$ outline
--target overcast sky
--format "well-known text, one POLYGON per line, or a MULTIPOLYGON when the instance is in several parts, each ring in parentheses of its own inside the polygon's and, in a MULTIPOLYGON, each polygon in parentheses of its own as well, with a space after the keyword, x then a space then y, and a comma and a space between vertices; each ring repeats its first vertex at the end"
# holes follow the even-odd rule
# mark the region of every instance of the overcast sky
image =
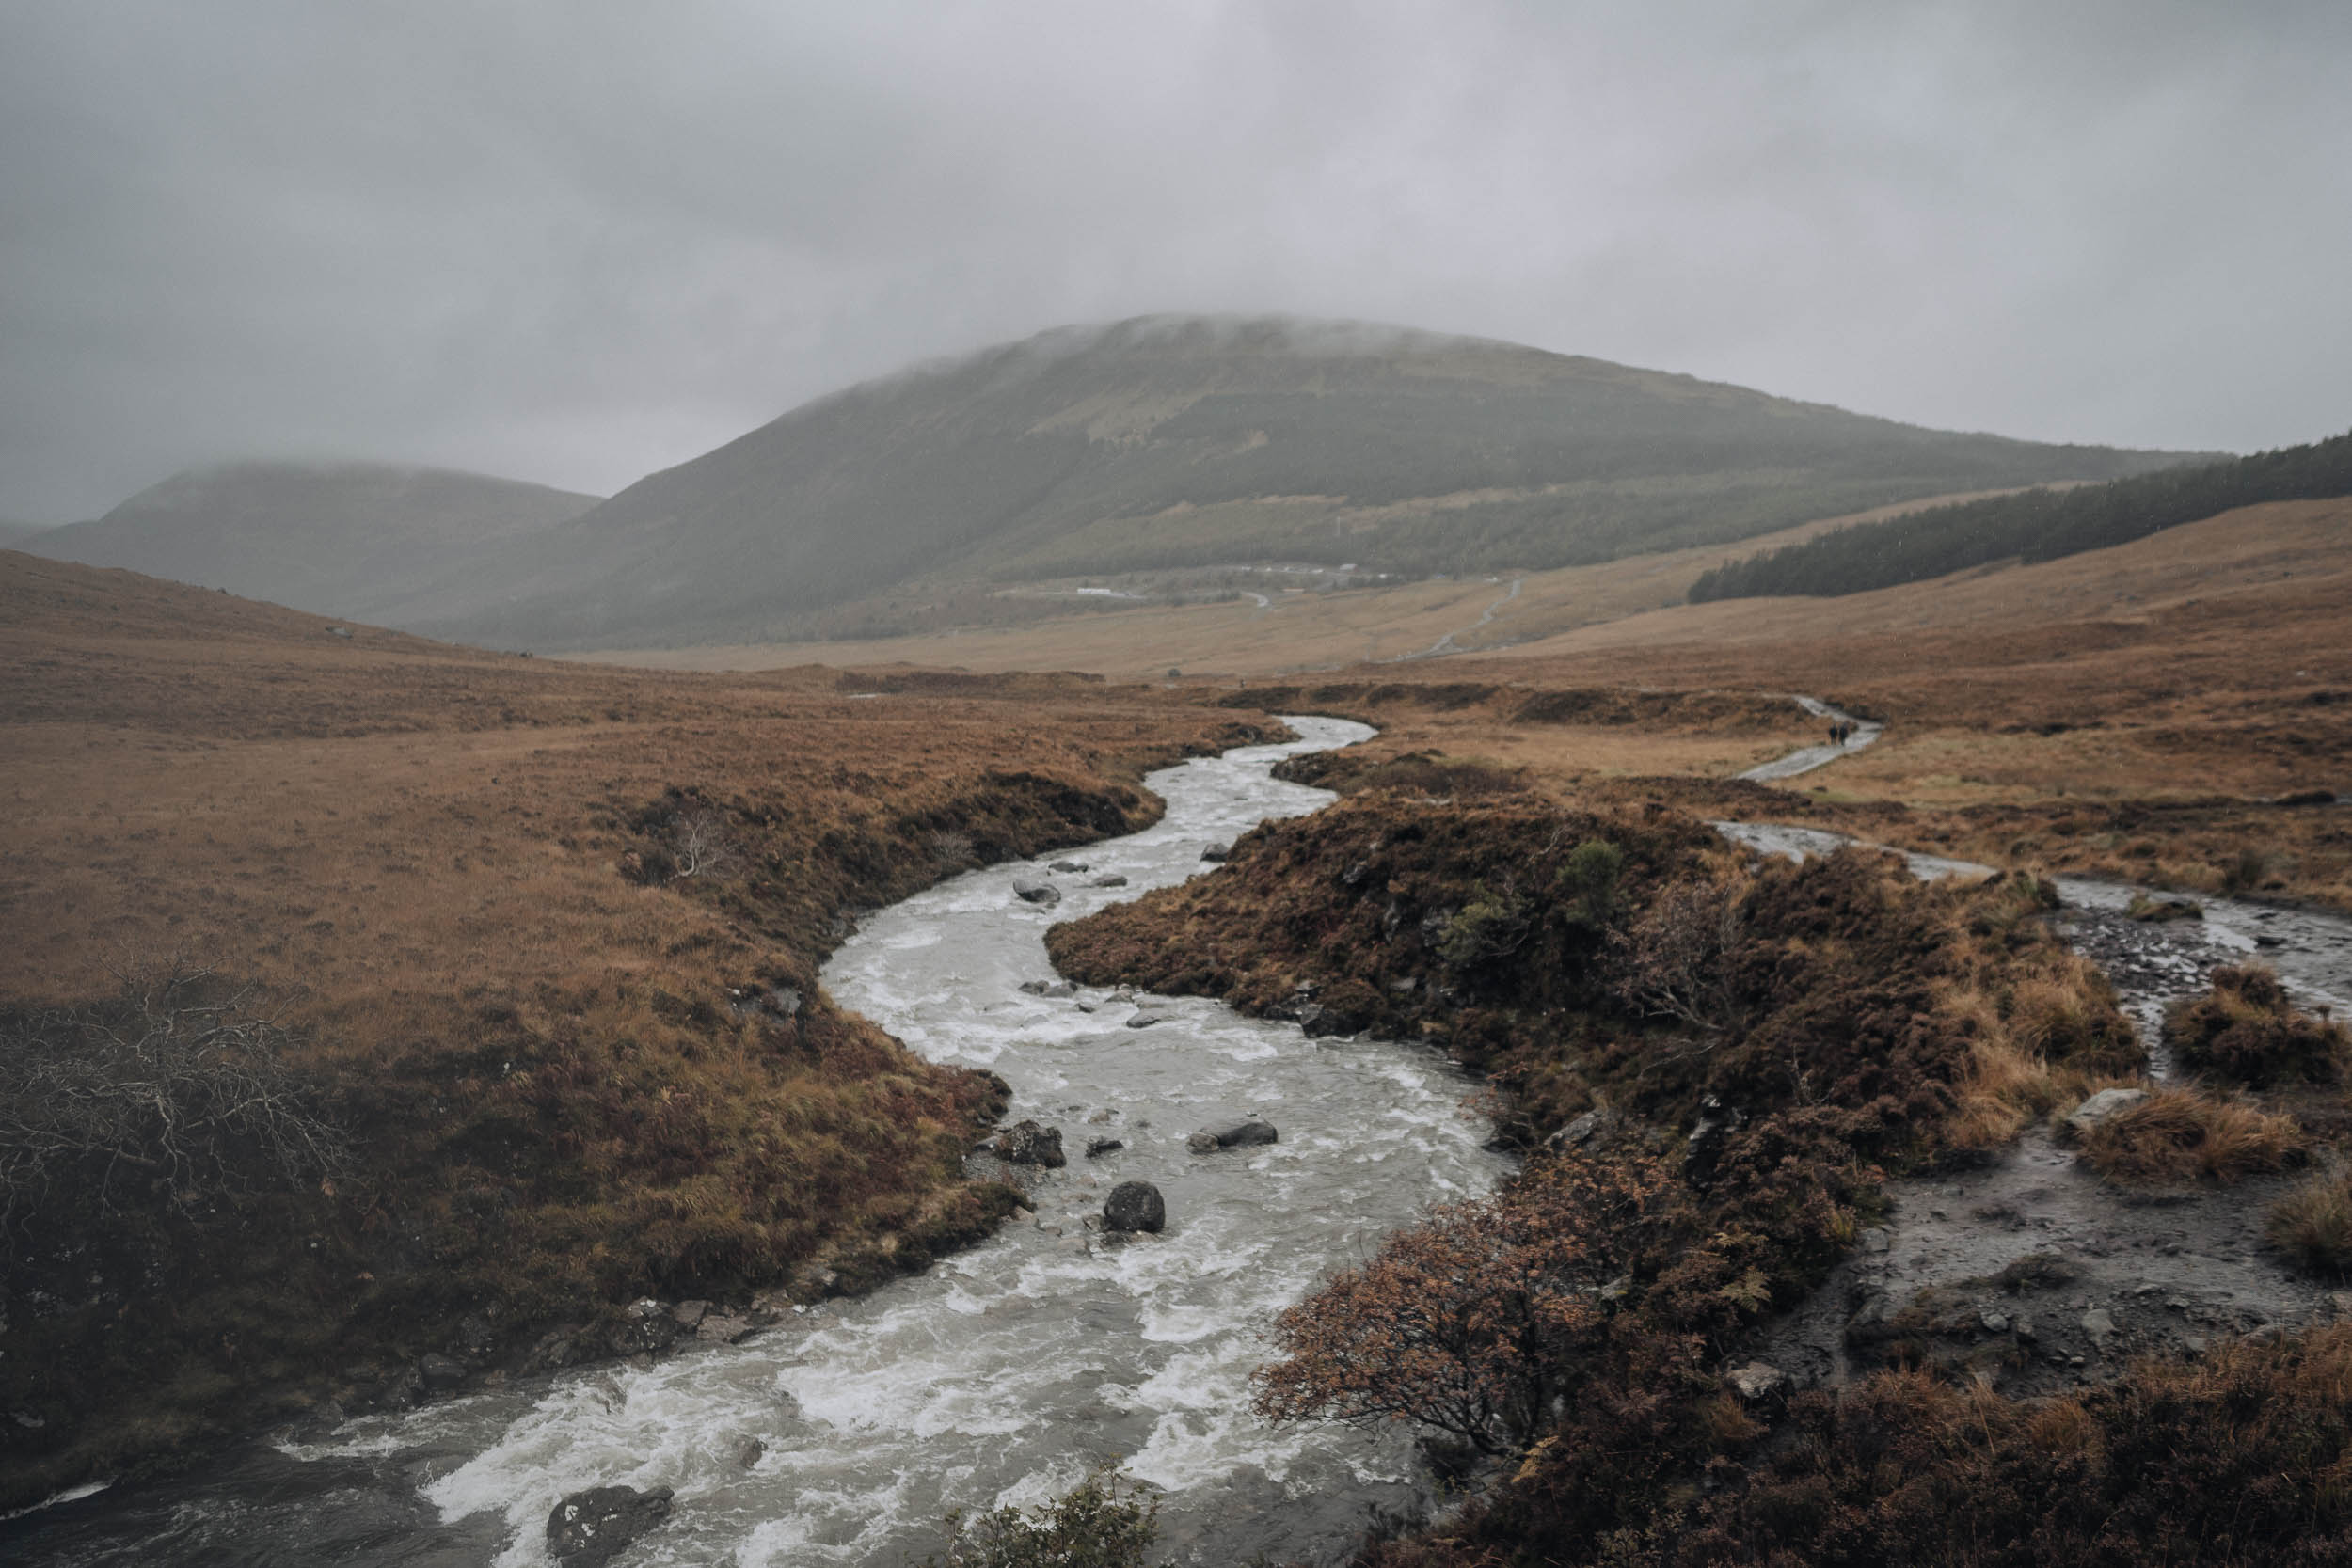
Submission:
POLYGON ((722 0, 0 0, 0 514, 51 523, 96 514, 185 464, 239 455, 355 455, 443 463, 602 492, 689 457, 843 383, 1055 325, 1167 310, 1279 311, 1408 323, 1693 373, 1934 425, 2117 444, 2254 450, 2352 428, 2352 5, 2343 0, 2031 0, 2027 3, 1385 0, 725 3, 722 0))

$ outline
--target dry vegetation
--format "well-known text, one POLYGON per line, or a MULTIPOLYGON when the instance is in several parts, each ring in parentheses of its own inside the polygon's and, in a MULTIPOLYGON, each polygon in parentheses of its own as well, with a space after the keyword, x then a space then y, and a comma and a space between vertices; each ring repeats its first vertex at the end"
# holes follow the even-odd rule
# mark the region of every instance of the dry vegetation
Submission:
MULTIPOLYGON (((90 1060, 101 1038, 130 1073, 152 1031, 112 971, 200 961, 236 990, 309 1113, 349 1136, 341 1163, 255 1163, 250 1117, 199 1152, 230 1180, 184 1181, 118 1161, 111 1185, 56 1180, 11 1216, 1 1396, 8 1503, 325 1398, 369 1398, 422 1353, 465 1350, 477 1366, 514 1357, 556 1323, 596 1325, 616 1302, 645 1292, 721 1294, 834 1273, 840 1289, 912 1265, 989 1224, 1008 1196, 962 1179, 960 1157, 1002 1094, 986 1076, 930 1068, 818 992, 815 967, 852 915, 962 866, 1128 830, 1157 809, 1135 785, 1144 768, 1249 736, 1257 716, 1203 711, 1067 677, 848 682, 830 670, 720 679, 591 669, 450 648, 140 578, 0 553, 0 720, 9 758, 0 845, 0 1007, 22 1065, 90 1060)), ((135 1159, 154 1157, 148 1129, 107 1121, 135 1159)), ((0 1098, 44 1096, 11 1077, 0 1098)))

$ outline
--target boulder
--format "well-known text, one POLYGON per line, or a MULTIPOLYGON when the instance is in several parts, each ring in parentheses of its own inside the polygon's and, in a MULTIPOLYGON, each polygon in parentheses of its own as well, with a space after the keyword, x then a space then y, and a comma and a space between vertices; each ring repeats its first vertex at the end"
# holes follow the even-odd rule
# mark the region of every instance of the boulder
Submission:
POLYGON ((1580 1115, 1547 1137, 1545 1148, 1555 1149, 1581 1148, 1614 1127, 1619 1119, 1613 1112, 1597 1108, 1580 1115))
POLYGON ((1061 896, 1059 890, 1051 883, 1026 875, 1015 875, 1011 884, 1015 896, 1025 902, 1044 907, 1050 907, 1058 903, 1061 896))
POLYGON ((1151 1027, 1167 1021, 1168 1015, 1159 1012, 1145 1010, 1131 1015, 1125 1022, 1125 1026, 1134 1029, 1141 1029, 1151 1027))
POLYGON ((1108 1153, 1120 1150, 1125 1148, 1122 1140, 1113 1137, 1096 1137, 1089 1139, 1084 1152, 1089 1159, 1098 1158, 1108 1153))
POLYGON ((1304 1034, 1311 1037, 1327 1037, 1358 1035, 1365 1027, 1364 1021, 1357 1015, 1315 1003, 1310 1003, 1297 1008, 1295 1015, 1304 1034))
POLYGON ((1220 847, 1211 847, 1203 850, 1200 858, 1202 862, 1215 863, 1226 862, 1229 858, 1229 850, 1220 847))
POLYGON ((1129 885, 1126 876, 1116 874, 1107 874, 1092 879, 1089 885, 1095 888, 1118 888, 1129 885))
POLYGON ((1274 1144, 1279 1141, 1279 1132, 1272 1124, 1253 1119, 1196 1132, 1187 1137, 1187 1147, 1196 1153, 1205 1153, 1230 1148, 1274 1144))
POLYGON ((555 1505, 548 1519, 547 1532, 549 1554, 564 1568, 599 1568, 667 1517, 672 1510, 674 1493, 665 1485, 644 1493, 626 1485, 590 1488, 565 1497, 555 1505))
POLYGON ((1752 1402, 1767 1399, 1784 1390, 1788 1381, 1786 1373, 1776 1367, 1758 1361, 1733 1370, 1726 1374, 1726 1382, 1741 1400, 1752 1402))
POLYGON ((1044 1127, 1033 1119, 1025 1119, 1001 1132, 993 1144, 993 1153, 1009 1164, 1059 1167, 1066 1164, 1059 1129, 1044 1127))
POLYGON ((2066 1126, 2078 1136, 2084 1135, 2121 1112, 2144 1102, 2150 1099, 2149 1091, 2141 1089, 2108 1088, 2092 1095, 2066 1117, 2066 1126))
POLYGON ((672 1319, 683 1328, 694 1329, 710 1311, 712 1306, 707 1300, 694 1299, 678 1302, 671 1310, 672 1319))
POLYGON ((1158 1189, 1147 1181, 1126 1181, 1116 1186, 1107 1196, 1104 1211, 1104 1224, 1109 1230, 1127 1232, 1140 1231, 1158 1233, 1163 1229, 1166 1219, 1165 1202, 1158 1189))
POLYGON ((723 1312, 715 1312, 705 1316, 700 1320, 694 1332, 696 1339, 707 1343, 734 1343, 751 1333, 755 1325, 748 1316, 723 1312))
POLYGON ((463 1386, 469 1376, 464 1364, 450 1356, 437 1354, 429 1354, 419 1358, 415 1368, 417 1378, 424 1390, 433 1393, 445 1393, 463 1386))
POLYGON ((1064 874, 1080 874, 1089 870, 1089 866, 1085 863, 1067 860, 1052 862, 1049 868, 1053 872, 1064 874))

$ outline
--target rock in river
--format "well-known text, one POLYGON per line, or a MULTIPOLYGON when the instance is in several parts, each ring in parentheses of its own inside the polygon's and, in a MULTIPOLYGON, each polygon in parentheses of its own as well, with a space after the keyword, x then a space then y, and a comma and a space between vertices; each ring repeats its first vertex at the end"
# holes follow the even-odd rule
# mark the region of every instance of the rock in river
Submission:
POLYGON ((1012 890, 1017 898, 1028 903, 1049 907, 1059 903, 1061 895, 1059 890, 1051 883, 1032 877, 1017 874, 1012 880, 1012 890))
POLYGON ((1111 1230, 1160 1232, 1165 1226, 1166 1211, 1163 1196, 1154 1185, 1141 1181, 1128 1181, 1117 1185, 1108 1196, 1104 1212, 1105 1224, 1111 1230))
POLYGON ((1279 1141, 1279 1131, 1271 1124, 1256 1119, 1195 1132, 1187 1137, 1187 1147, 1198 1154, 1228 1148, 1273 1144, 1279 1141))
POLYGON ((670 1514, 674 1493, 666 1486, 641 1493, 628 1486, 605 1486, 570 1494, 556 1504, 548 1519, 547 1530, 549 1552, 564 1568, 599 1568, 670 1514))
POLYGON ((995 1141, 994 1153, 1007 1163, 1058 1167, 1066 1164, 1059 1129, 1043 1127, 1034 1119, 1025 1119, 1003 1132, 995 1141))

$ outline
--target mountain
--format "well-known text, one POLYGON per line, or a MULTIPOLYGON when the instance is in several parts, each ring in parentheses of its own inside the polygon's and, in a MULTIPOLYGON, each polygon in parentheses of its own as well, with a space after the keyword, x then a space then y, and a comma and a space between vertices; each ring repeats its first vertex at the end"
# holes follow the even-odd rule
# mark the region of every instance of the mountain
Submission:
POLYGON ((1257 560, 1309 561, 1421 575, 1555 566, 1739 537, 1896 500, 2051 481, 2105 479, 2178 461, 2173 455, 1940 433, 1737 388, 1501 342, 1367 325, 1276 318, 1156 317, 1057 331, 866 383, 813 402, 704 456, 650 477, 503 557, 500 608, 411 623, 437 635, 541 647, 753 639, 785 630, 797 613, 923 582, 1013 582, 1257 560))
POLYGON ((45 531, 20 546, 57 560, 120 567, 330 615, 383 624, 480 612, 497 602, 483 573, 490 558, 590 509, 598 498, 481 474, 366 462, 243 462, 185 471, 135 496, 99 519, 45 531))
POLYGON ((34 536, 50 531, 42 526, 0 517, 0 548, 25 549, 34 536))

